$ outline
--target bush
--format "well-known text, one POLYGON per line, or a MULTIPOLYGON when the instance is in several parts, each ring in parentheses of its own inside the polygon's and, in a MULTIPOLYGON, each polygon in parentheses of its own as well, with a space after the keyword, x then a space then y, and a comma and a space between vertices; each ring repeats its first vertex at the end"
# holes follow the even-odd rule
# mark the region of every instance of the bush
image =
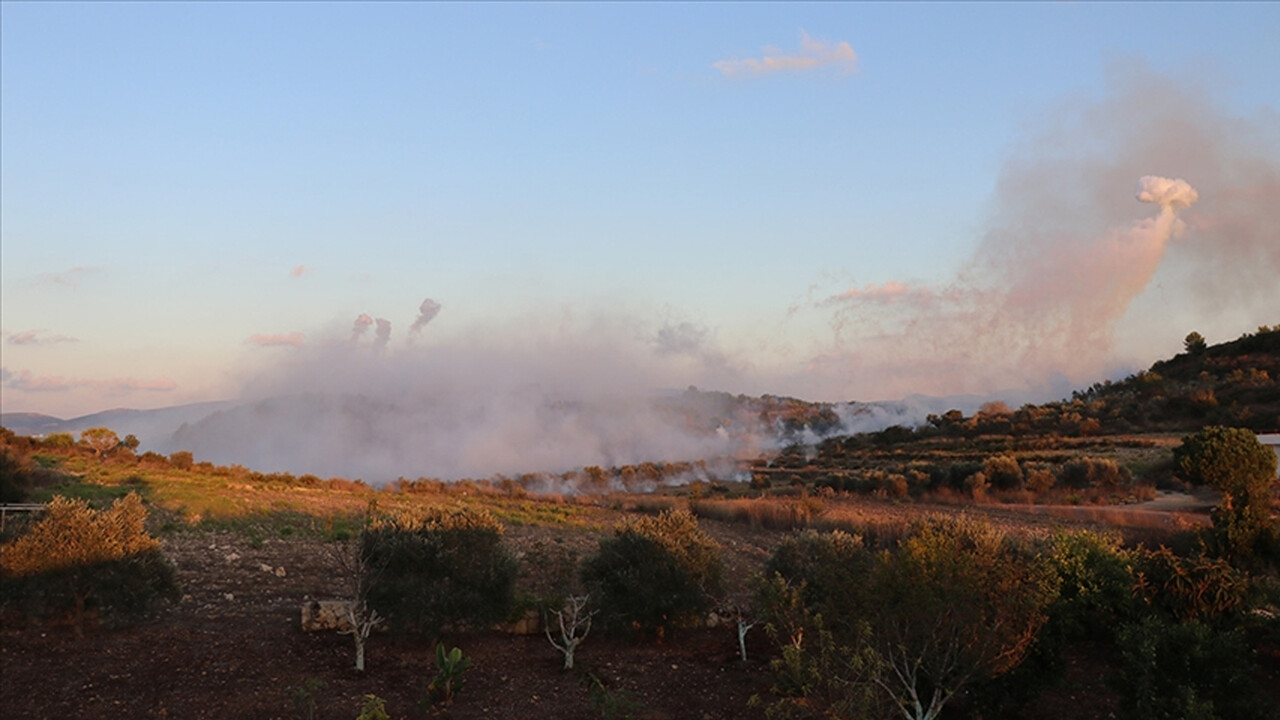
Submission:
POLYGON ((1119 675, 1115 684, 1125 717, 1152 720, 1271 718, 1274 714, 1252 677, 1254 670, 1249 646, 1238 631, 1224 632, 1197 621, 1178 623, 1150 615, 1140 622, 1124 626, 1119 633, 1119 675))
POLYGON ((1175 449, 1174 456, 1179 476, 1192 484, 1212 486, 1223 494, 1222 500, 1212 513, 1215 551, 1222 556, 1247 561, 1276 544, 1277 522, 1271 518, 1272 486, 1276 482, 1277 460, 1275 453, 1258 441, 1250 430, 1212 426, 1183 438, 1182 445, 1175 449))
MULTIPOLYGON (((856 618, 845 617, 852 600, 861 594, 875 557, 864 548, 861 538, 838 530, 826 533, 809 530, 790 536, 781 543, 767 562, 764 569, 765 578, 780 577, 791 586, 797 588, 804 606, 811 611, 822 615, 839 630, 849 630, 848 623, 856 618)), ((761 605, 767 620, 776 614, 770 604, 762 599, 761 605)))
POLYGON ((1023 481, 1023 471, 1014 457, 1009 455, 988 456, 983 465, 983 472, 993 487, 998 490, 1009 490, 1021 488, 1023 481))
POLYGON ((506 619, 513 608, 517 563, 502 543, 503 527, 487 512, 466 509, 452 510, 433 509, 420 512, 377 517, 361 535, 363 551, 368 557, 369 606, 388 619, 392 627, 435 635, 446 625, 486 625, 506 619))
POLYGON ((129 618, 147 611, 159 599, 176 600, 179 595, 174 569, 161 553, 158 542, 145 532, 146 511, 136 492, 117 500, 109 510, 95 511, 85 501, 54 497, 43 516, 26 534, 0 547, 0 576, 4 581, 3 603, 26 615, 47 618, 71 615, 78 634, 82 634, 86 618, 93 612, 110 618, 129 618))
POLYGON ((693 515, 686 511, 667 511, 656 517, 639 517, 630 519, 617 528, 613 536, 601 540, 597 554, 587 560, 582 577, 599 603, 606 627, 616 630, 625 629, 662 633, 668 624, 692 620, 708 609, 710 596, 721 592, 722 568, 720 546, 699 528, 693 515))

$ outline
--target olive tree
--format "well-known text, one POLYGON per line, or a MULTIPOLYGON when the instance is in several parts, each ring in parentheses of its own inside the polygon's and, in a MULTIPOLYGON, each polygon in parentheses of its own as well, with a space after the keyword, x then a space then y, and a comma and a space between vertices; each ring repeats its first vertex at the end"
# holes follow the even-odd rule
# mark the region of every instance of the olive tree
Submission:
POLYGON ((100 457, 114 449, 120 444, 120 440, 115 432, 105 427, 95 427, 81 431, 81 442, 94 451, 96 457, 100 457))
POLYGON ((687 511, 667 511, 656 517, 631 518, 615 529, 614 535, 601 540, 597 554, 587 560, 583 573, 584 582, 599 601, 603 620, 614 629, 630 628, 662 634, 670 623, 691 620, 707 609, 710 598, 720 591, 722 580, 722 564, 720 546, 698 526, 696 518, 687 511))
POLYGON ((1239 558, 1252 556, 1261 541, 1276 535, 1276 521, 1271 518, 1271 490, 1277 479, 1277 455, 1259 441, 1252 431, 1241 428, 1210 426, 1183 438, 1182 445, 1173 451, 1178 475, 1192 484, 1211 486, 1223 495, 1212 515, 1216 538, 1223 554, 1239 558))
POLYGON ((1051 568, 993 526, 971 520, 934 518, 920 523, 897 551, 881 553, 872 571, 869 613, 873 643, 885 669, 874 680, 910 720, 932 720, 958 691, 975 679, 996 677, 1017 666, 1034 642, 1057 592, 1057 579, 1051 568))
POLYGON ((447 625, 485 625, 505 619, 513 609, 517 562, 502 542, 503 527, 490 513, 463 508, 455 510, 434 509, 377 516, 360 536, 367 567, 379 574, 367 589, 368 607, 386 618, 393 627, 435 635, 447 625))
POLYGON ((138 494, 131 493, 104 510, 93 510, 86 501, 55 497, 47 506, 44 516, 23 535, 0 547, 0 574, 3 602, 36 616, 71 615, 77 635, 83 634, 84 623, 91 609, 105 615, 128 616, 146 611, 158 598, 177 599, 176 571, 160 551, 159 542, 147 533, 144 526, 147 513, 138 494))

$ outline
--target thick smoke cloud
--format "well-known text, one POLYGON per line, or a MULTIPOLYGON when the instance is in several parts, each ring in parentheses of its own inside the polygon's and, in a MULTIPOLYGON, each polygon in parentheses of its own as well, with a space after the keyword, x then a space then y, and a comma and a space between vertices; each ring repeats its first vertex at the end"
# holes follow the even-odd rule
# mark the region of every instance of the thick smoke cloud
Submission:
POLYGON ((1244 330, 1273 321, 1280 299, 1280 245, 1273 234, 1280 225, 1280 125, 1228 116, 1206 88, 1129 64, 1114 70, 1102 100, 1061 105, 1013 154, 1002 171, 985 233, 970 260, 949 281, 930 283, 895 281, 849 288, 817 304, 831 314, 835 337, 831 347, 811 360, 807 379, 815 390, 842 383, 846 397, 889 399, 907 394, 987 393, 1007 388, 1040 388, 1044 400, 1060 389, 1133 370, 1177 349, 1191 321, 1208 333, 1229 322, 1244 330), (1154 216, 1139 203, 1152 203, 1160 208, 1154 216))
MULTIPOLYGON (((974 408, 993 391, 1015 387, 1019 394, 998 396, 1013 404, 1062 396, 1117 369, 1117 339, 1144 344, 1142 365, 1169 353, 1152 349, 1151 331, 1179 346, 1188 317, 1214 321, 1220 312, 1271 324, 1280 301, 1280 245, 1274 231, 1280 224, 1280 124, 1228 116, 1206 89, 1130 66, 1114 74, 1102 99, 1062 106, 1014 152, 1000 175, 987 222, 970 260, 942 283, 901 280, 843 288, 813 305, 832 322, 831 340, 795 355, 809 358, 800 369, 769 369, 765 361, 716 346, 716 331, 690 322, 657 324, 650 315, 613 310, 601 315, 546 312, 435 336, 430 347, 411 342, 440 311, 434 300, 424 300, 404 337, 393 337, 390 322, 360 314, 349 333, 340 325, 330 340, 309 333, 308 344, 247 382, 240 404, 193 424, 173 439, 171 449, 190 449, 201 459, 271 470, 349 476, 380 483, 400 476, 454 478, 730 456, 769 443, 769 429, 728 422, 719 427, 692 426, 657 402, 690 385, 733 392, 788 394, 815 400, 891 400, 914 394, 952 396, 940 401, 919 397, 888 405, 840 405, 836 411, 850 430, 869 430, 921 421, 926 412, 974 408), (374 343, 362 341, 376 323, 374 343)), ((830 258, 855 267, 857 256, 830 258)))
POLYGON ((721 368, 697 367, 688 355, 672 356, 654 344, 641 319, 613 314, 550 327, 536 317, 478 329, 427 348, 390 335, 390 323, 377 325, 382 345, 353 344, 337 338, 304 346, 288 360, 259 374, 248 383, 241 404, 186 427, 164 449, 188 449, 199 458, 219 463, 238 463, 259 469, 359 477, 378 484, 400 477, 487 477, 497 473, 562 472, 588 465, 610 465, 729 457, 747 446, 759 447, 758 427, 688 427, 687 417, 664 403, 689 384, 716 379, 721 368))

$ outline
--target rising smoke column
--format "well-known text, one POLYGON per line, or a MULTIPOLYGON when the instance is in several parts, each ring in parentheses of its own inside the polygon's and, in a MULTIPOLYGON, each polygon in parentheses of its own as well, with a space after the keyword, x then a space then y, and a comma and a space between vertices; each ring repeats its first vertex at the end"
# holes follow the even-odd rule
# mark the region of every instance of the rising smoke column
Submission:
POLYGON ((1090 236, 1071 233, 1070 229, 1018 227, 1015 235, 995 230, 977 256, 952 282, 936 287, 893 282, 847 290, 828 299, 825 305, 836 308, 837 330, 861 332, 863 338, 852 352, 840 353, 814 361, 817 371, 871 372, 889 380, 888 385, 911 380, 918 384, 898 386, 896 393, 982 392, 1045 379, 1055 373, 1078 379, 1101 372, 1117 322, 1155 274, 1168 243, 1184 227, 1177 214, 1196 201, 1199 193, 1184 180, 1145 175, 1137 182, 1136 200, 1160 206, 1158 215, 1112 227, 1090 236))
POLYGON ((426 298, 421 303, 418 316, 410 327, 410 334, 415 335, 438 315, 442 307, 441 304, 430 298, 426 298))
POLYGON ((373 318, 366 314, 361 313, 354 322, 349 342, 356 343, 368 330, 374 323, 373 318))
POLYGON ((381 350, 385 349, 390 339, 391 329, 391 323, 387 320, 379 317, 376 321, 376 325, 374 345, 375 350, 381 350))

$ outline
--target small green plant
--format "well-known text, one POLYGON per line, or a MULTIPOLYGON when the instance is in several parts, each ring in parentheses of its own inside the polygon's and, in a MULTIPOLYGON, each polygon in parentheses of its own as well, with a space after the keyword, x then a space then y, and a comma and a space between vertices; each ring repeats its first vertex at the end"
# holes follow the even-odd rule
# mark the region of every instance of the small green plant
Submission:
POLYGON ((584 680, 588 683, 589 701, 592 708, 600 713, 602 720, 632 720, 643 709, 643 705, 629 692, 624 689, 612 690, 608 689, 598 677, 588 672, 584 680))
POLYGON ((355 720, 391 720, 385 708, 385 700, 373 694, 366 694, 363 698, 363 704, 360 713, 355 720))
POLYGON ((453 696, 462 690, 464 682, 462 675, 470 663, 470 658, 464 657, 461 649, 456 647, 446 653, 443 644, 438 644, 436 650, 436 662, 438 670, 437 674, 428 685, 428 693, 431 699, 447 705, 452 702, 453 696))
POLYGON ((316 708, 317 710, 316 693, 327 684, 318 678, 309 678, 293 691, 293 701, 296 708, 309 720, 314 720, 316 708))

